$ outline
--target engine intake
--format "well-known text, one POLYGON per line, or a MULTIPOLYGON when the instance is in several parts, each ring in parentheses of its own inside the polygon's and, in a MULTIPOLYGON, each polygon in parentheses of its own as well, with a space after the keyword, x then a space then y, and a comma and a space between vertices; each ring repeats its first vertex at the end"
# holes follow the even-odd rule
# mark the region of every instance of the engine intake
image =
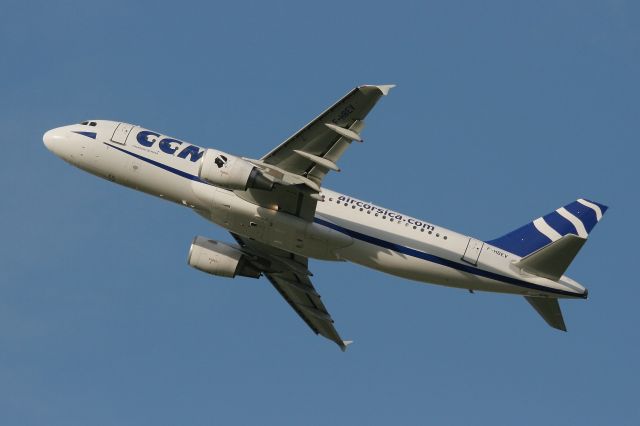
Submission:
POLYGON ((212 149, 207 149, 202 158, 198 175, 202 179, 216 186, 232 190, 244 190, 251 188, 266 190, 271 190, 274 184, 267 178, 251 163, 236 156, 212 149))
POLYGON ((196 236, 193 241, 190 248, 187 263, 196 269, 214 275, 232 278, 238 275, 248 277, 257 278, 261 276, 261 271, 254 267, 240 250, 224 243, 209 239, 200 236, 196 236))

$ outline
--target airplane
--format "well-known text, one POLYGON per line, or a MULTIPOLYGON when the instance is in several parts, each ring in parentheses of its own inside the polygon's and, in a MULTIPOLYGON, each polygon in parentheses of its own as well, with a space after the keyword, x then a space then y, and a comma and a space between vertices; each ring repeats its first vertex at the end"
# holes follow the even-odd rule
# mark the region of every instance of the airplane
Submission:
POLYGON ((71 165, 115 183, 165 199, 186 207, 230 232, 234 242, 223 242, 200 236, 194 238, 188 251, 187 264, 201 271, 220 277, 265 277, 312 330, 337 344, 344 351, 351 342, 340 337, 333 320, 311 280, 308 260, 347 261, 410 280, 476 291, 522 295, 551 327, 567 331, 558 299, 587 299, 588 290, 564 273, 608 208, 601 203, 580 198, 501 237, 487 241, 464 235, 426 221, 322 187, 323 178, 331 171, 340 171, 337 162, 353 142, 360 143, 365 118, 381 98, 387 95, 394 85, 364 85, 355 88, 297 132, 259 159, 240 157, 212 148, 205 148, 126 122, 90 120, 49 130, 43 136, 45 147, 71 165))

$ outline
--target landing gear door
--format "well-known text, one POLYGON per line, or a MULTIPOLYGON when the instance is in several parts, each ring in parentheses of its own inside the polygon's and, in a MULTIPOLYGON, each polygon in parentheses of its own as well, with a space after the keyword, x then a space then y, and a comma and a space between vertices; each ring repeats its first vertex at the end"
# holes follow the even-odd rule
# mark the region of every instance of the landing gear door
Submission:
POLYGON ((484 244, 483 242, 472 238, 470 238, 463 256, 462 260, 476 266, 484 244))
POLYGON ((120 144, 125 145, 127 138, 135 126, 127 123, 119 123, 115 130, 113 135, 111 139, 112 142, 120 144))

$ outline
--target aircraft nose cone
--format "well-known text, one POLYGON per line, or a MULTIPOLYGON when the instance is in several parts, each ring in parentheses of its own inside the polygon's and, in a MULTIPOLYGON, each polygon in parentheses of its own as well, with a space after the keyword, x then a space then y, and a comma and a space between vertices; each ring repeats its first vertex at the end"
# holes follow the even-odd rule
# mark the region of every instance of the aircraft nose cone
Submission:
POLYGON ((53 129, 46 132, 43 136, 43 140, 44 144, 50 152, 56 153, 57 148, 58 149, 61 142, 64 138, 61 133, 59 129, 53 129))

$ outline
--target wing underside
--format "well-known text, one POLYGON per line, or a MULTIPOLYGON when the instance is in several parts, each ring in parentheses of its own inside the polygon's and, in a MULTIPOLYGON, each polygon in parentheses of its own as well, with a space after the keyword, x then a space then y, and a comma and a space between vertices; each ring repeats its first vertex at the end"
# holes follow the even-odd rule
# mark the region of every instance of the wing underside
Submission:
MULTIPOLYGON (((364 120, 382 96, 386 96, 393 85, 363 85, 355 88, 297 132, 259 160, 248 159, 274 182, 273 190, 250 189, 243 191, 236 191, 236 195, 252 203, 283 213, 292 215, 309 222, 313 221, 317 201, 322 199, 320 185, 325 175, 331 170, 338 171, 337 162, 353 141, 361 142, 360 133, 364 127, 364 120)), ((308 259, 238 235, 232 234, 254 266, 259 269, 293 309, 313 331, 336 343, 344 351, 350 342, 343 341, 333 325, 333 320, 312 283, 308 269, 308 259)))
POLYGON ((333 324, 333 320, 322 301, 320 296, 313 285, 309 277, 308 264, 308 259, 243 237, 236 234, 232 234, 241 247, 249 256, 254 266, 259 268, 273 286, 293 309, 311 329, 314 333, 319 334, 335 343, 344 351, 350 342, 342 340, 333 324))
POLYGON ((338 170, 336 163, 349 145, 353 140, 362 141, 359 135, 364 126, 364 119, 382 96, 387 94, 394 85, 363 85, 355 88, 333 105, 261 159, 264 163, 276 166, 291 173, 304 176, 319 184, 329 170, 338 170))
POLYGON ((278 210, 300 217, 306 220, 312 220, 317 200, 321 199, 321 184, 328 171, 339 171, 338 161, 353 141, 361 142, 360 132, 364 129, 364 120, 382 96, 387 94, 394 85, 363 85, 355 88, 305 126, 260 159, 246 159, 254 164, 276 184, 273 190, 269 191, 254 189, 236 193, 241 197, 262 207, 278 206, 278 210))

